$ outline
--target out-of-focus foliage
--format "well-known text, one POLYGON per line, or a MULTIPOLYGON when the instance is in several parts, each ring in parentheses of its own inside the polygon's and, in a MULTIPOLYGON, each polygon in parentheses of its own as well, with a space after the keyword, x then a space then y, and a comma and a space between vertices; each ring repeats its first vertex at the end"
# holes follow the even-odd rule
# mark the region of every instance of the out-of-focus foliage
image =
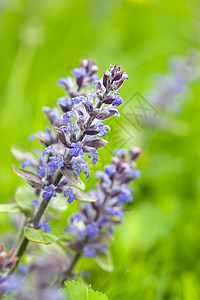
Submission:
MULTIPOLYGON (((0 183, 1 203, 9 203, 16 187, 22 182, 12 173, 11 164, 15 161, 9 150, 14 145, 27 149, 38 145, 36 141, 31 145, 27 141, 28 136, 46 126, 40 106, 53 105, 63 92, 56 84, 57 79, 66 76, 78 63, 79 58, 93 57, 103 71, 112 63, 122 64, 131 78, 121 90, 125 103, 137 92, 144 96, 146 89, 156 89, 151 80, 153 74, 167 72, 166 62, 170 56, 177 55, 185 56, 188 50, 194 48, 199 49, 200 7, 198 0, 156 1, 110 0, 106 1, 82 0, 43 0, 39 1, 27 0, 0 1, 0 61, 1 65, 0 80, 0 96, 1 108, 0 115, 1 145, 0 149, 1 165, 0 183)), ((199 261, 200 249, 200 205, 199 201, 200 189, 200 180, 198 167, 200 154, 199 141, 199 110, 200 84, 196 81, 190 86, 191 90, 180 104, 179 110, 175 113, 168 114, 170 121, 164 130, 154 125, 142 126, 137 131, 135 121, 130 121, 122 111, 121 118, 110 125, 115 135, 110 134, 109 148, 101 151, 99 164, 94 167, 101 167, 110 160, 110 151, 120 144, 122 138, 125 147, 129 147, 132 142, 143 149, 138 168, 142 170, 142 175, 135 185, 135 200, 126 214, 124 224, 116 230, 114 243, 111 249, 115 270, 109 273, 102 270, 90 258, 80 261, 78 268, 90 271, 90 277, 85 280, 96 290, 104 292, 110 299, 191 299, 195 300, 200 298, 200 265, 199 261)), ((14 213, 11 218, 6 214, 1 214, 0 225, 1 235, 7 245, 12 245, 18 222, 14 213)), ((67 217, 76 207, 73 203, 65 214, 61 215, 62 222, 54 222, 55 234, 61 233, 67 222, 67 217)), ((92 188, 94 181, 90 178, 87 189, 92 188)))

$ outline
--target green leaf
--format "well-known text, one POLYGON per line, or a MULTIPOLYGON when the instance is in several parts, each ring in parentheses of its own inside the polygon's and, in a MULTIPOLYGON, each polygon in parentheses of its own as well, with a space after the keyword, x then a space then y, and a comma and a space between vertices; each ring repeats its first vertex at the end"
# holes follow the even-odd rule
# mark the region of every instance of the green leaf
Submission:
POLYGON ((72 181, 70 185, 76 188, 83 190, 85 190, 86 187, 84 182, 83 181, 79 181, 81 182, 76 184, 74 183, 72 181))
MULTIPOLYGON (((61 194, 57 194, 57 196, 51 199, 51 202, 47 209, 47 212, 51 213, 54 215, 54 219, 55 218, 57 213, 66 211, 68 208, 68 204, 66 199, 64 195, 60 193, 61 194)), ((58 219, 59 217, 59 215, 57 215, 58 219)))
POLYGON ((22 169, 21 169, 17 167, 12 165, 12 168, 15 174, 22 178, 34 188, 38 189, 42 189, 43 187, 42 178, 36 174, 32 172, 22 169))
POLYGON ((94 257, 95 260, 98 265, 104 270, 108 272, 112 272, 114 269, 112 258, 112 256, 110 252, 111 251, 107 251, 107 254, 105 255, 102 254, 94 257))
POLYGON ((3 212, 11 213, 22 212, 21 208, 16 204, 12 203, 14 204, 1 204, 0 207, 0 213, 3 212))
POLYGON ((41 229, 36 229, 28 227, 25 227, 24 232, 26 238, 32 242, 37 243, 48 245, 54 243, 58 238, 54 235, 50 233, 45 232, 41 229))
POLYGON ((70 281, 72 282, 69 281, 65 282, 65 291, 68 296, 70 300, 85 300, 89 299, 88 296, 88 289, 85 285, 80 283, 81 282, 70 281))
POLYGON ((76 188, 72 187, 72 191, 73 190, 75 194, 74 199, 77 200, 82 201, 93 202, 97 201, 97 198, 96 197, 92 197, 83 192, 76 188))
POLYGON ((28 186, 22 185, 18 187, 15 194, 15 200, 17 203, 22 209, 24 211, 29 213, 33 212, 33 207, 31 205, 31 201, 35 199, 36 197, 35 190, 28 186))
POLYGON ((91 288, 77 281, 66 281, 65 284, 65 288, 64 290, 65 294, 69 297, 66 299, 71 300, 108 300, 107 296, 104 294, 97 291, 92 290, 91 288))
POLYGON ((108 300, 108 297, 104 294, 98 291, 90 290, 89 293, 89 300, 108 300))

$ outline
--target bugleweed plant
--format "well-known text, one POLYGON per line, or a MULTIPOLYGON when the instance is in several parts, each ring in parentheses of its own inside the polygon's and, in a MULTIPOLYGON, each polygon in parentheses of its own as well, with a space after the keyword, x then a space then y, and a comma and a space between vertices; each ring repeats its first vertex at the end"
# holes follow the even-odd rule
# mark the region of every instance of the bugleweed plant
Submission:
MULTIPOLYGON (((83 192, 85 185, 80 179, 80 174, 84 172, 86 185, 90 172, 89 164, 96 164, 98 160, 98 150, 108 143, 103 138, 110 129, 103 121, 111 117, 119 117, 117 107, 124 102, 117 91, 128 77, 125 71, 121 71, 121 67, 111 65, 100 80, 95 73, 99 70, 94 61, 89 59, 80 61, 80 68, 76 68, 71 72, 75 78, 68 77, 58 80, 57 85, 63 85, 68 95, 57 100, 58 108, 43 107, 44 114, 51 124, 51 128, 46 127, 45 132, 39 132, 31 136, 30 140, 36 138, 43 144, 43 149, 34 149, 34 154, 15 148, 11 149, 14 156, 22 163, 21 168, 12 165, 12 170, 29 184, 27 185, 19 186, 16 192, 15 203, 0 205, 0 212, 21 212, 25 217, 15 245, 15 250, 11 250, 7 255, 3 243, 0 248, 0 292, 3 294, 8 292, 20 299, 59 299, 66 296, 57 293, 59 287, 67 280, 73 279, 78 273, 73 270, 82 256, 94 258, 102 266, 102 259, 109 256, 109 247, 113 239, 114 227, 122 222, 124 204, 133 200, 132 192, 129 183, 139 177, 140 173, 136 168, 135 160, 141 152, 139 148, 133 147, 130 151, 119 149, 114 151, 111 164, 105 166, 105 170, 96 172, 96 176, 99 180, 95 189, 88 193, 83 192), (72 205, 75 200, 80 200, 79 211, 73 214, 69 219, 67 227, 63 229, 64 234, 60 237, 55 236, 51 229, 51 218, 55 219, 55 214, 59 213, 59 209, 63 210, 67 209, 67 204, 72 205), (53 244, 54 250, 28 265, 20 264, 23 255, 34 250, 27 247, 31 243, 48 245, 53 244), (24 281, 30 283, 23 288, 21 282, 27 272, 29 274, 24 281), (87 90, 93 84, 94 88, 87 90)), ((68 291, 73 287, 66 283, 68 291)), ((75 290, 79 287, 73 282, 75 290)), ((33 248, 37 251, 37 247, 33 248)))

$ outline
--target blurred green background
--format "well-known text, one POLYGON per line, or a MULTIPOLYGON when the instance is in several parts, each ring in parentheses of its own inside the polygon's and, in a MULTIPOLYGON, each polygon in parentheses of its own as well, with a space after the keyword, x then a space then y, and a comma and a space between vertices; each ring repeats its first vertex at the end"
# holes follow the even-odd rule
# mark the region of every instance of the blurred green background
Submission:
MULTIPOLYGON (((10 153, 10 146, 17 145, 29 150, 38 143, 29 143, 28 138, 32 133, 44 128, 46 122, 40 106, 54 106, 58 98, 64 95, 64 91, 56 85, 56 80, 70 74, 71 69, 78 66, 79 59, 90 57, 95 60, 100 68, 100 75, 112 63, 122 64, 130 78, 121 89, 121 95, 125 101, 138 91, 143 94, 148 88, 152 88, 151 77, 153 73, 165 73, 167 59, 175 54, 184 56, 190 48, 199 49, 200 5, 198 0, 157 1, 151 0, 79 0, 0 0, 0 62, 1 66, 0 79, 0 101, 1 105, 0 118, 1 141, 0 154, 1 161, 0 190, 1 203, 9 202, 18 184, 22 183, 21 179, 17 178, 11 170, 11 162, 19 165, 10 153)), ((182 104, 181 113, 170 115, 174 126, 164 131, 149 125, 136 132, 132 123, 127 123, 125 115, 111 127, 119 131, 119 139, 123 137, 122 126, 134 133, 134 144, 143 148, 143 153, 138 163, 143 175, 134 185, 136 199, 130 207, 132 212, 127 212, 122 226, 116 229, 114 243, 111 249, 115 268, 111 274, 102 270, 90 259, 83 260, 78 267, 89 270, 91 275, 87 280, 93 288, 105 292, 110 299, 156 299, 193 300, 200 299, 200 204, 199 200, 200 188, 200 177, 198 168, 200 152, 199 141, 199 107, 200 85, 196 81, 182 104)), ((15 224, 6 214, 2 214, 0 221, 1 236, 9 230, 14 236, 16 232, 15 224)), ((104 161, 109 162, 111 154, 106 149, 101 152, 103 159, 99 164, 100 169, 104 161)), ((66 226, 68 212, 62 219, 62 224, 56 228, 57 232, 66 226)), ((113 150, 116 145, 110 137, 109 149, 113 150)), ((88 189, 95 183, 90 179, 88 189)))

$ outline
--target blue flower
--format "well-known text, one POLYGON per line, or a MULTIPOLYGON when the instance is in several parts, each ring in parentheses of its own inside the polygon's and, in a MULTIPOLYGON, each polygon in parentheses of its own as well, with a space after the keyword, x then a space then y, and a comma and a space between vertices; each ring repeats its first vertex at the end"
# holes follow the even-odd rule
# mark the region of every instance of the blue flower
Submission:
POLYGON ((136 177, 134 178, 139 178, 141 174, 141 172, 139 170, 135 169, 132 171, 132 176, 136 177))
POLYGON ((84 76, 86 76, 86 71, 84 69, 74 68, 71 72, 71 74, 75 76, 76 78, 80 78, 84 76))
POLYGON ((54 197, 58 196, 56 194, 56 190, 55 192, 56 187, 52 184, 50 186, 46 186, 42 189, 46 191, 42 194, 42 198, 46 200, 48 200, 52 198, 50 197, 54 197))
POLYGON ((123 213, 122 209, 116 206, 117 207, 113 207, 106 210, 107 214, 111 216, 115 216, 116 215, 120 217, 118 218, 122 219, 123 215, 123 213))
POLYGON ((32 165, 32 162, 29 160, 25 160, 22 164, 22 168, 29 167, 33 166, 32 165))
POLYGON ((70 222, 71 221, 72 224, 74 221, 80 222, 79 221, 83 220, 83 215, 82 214, 77 212, 78 213, 74 213, 73 217, 72 215, 70 222))
POLYGON ((80 102, 84 104, 86 103, 87 98, 85 96, 81 95, 80 96, 74 97, 72 100, 74 104, 79 104, 80 102))
POLYGON ((105 125, 101 123, 102 124, 98 124, 96 127, 96 129, 99 131, 98 135, 99 137, 104 136, 107 134, 107 131, 110 131, 110 127, 107 125, 105 125))
POLYGON ((43 156, 48 155, 52 153, 54 153, 55 149, 51 146, 49 146, 45 148, 43 152, 43 156))
POLYGON ((79 176, 82 170, 86 171, 84 173, 87 175, 86 180, 89 177, 90 173, 90 171, 87 163, 82 159, 79 159, 72 164, 72 168, 75 170, 77 175, 79 176))
POLYGON ((93 222, 86 225, 86 232, 87 236, 92 237, 90 238, 95 238, 99 232, 100 230, 97 223, 93 222))
POLYGON ((90 175, 90 171, 88 165, 85 165, 84 170, 86 171, 84 172, 87 176, 86 177, 86 180, 90 175))
POLYGON ((126 150, 122 149, 117 149, 114 151, 114 155, 121 157, 122 156, 126 154, 126 150))
POLYGON ((93 257, 96 253, 95 249, 92 247, 88 245, 85 245, 83 248, 85 258, 86 257, 93 257))
POLYGON ((74 199, 75 194, 73 190, 71 188, 67 188, 64 193, 64 196, 69 198, 67 200, 68 203, 72 203, 74 199))
POLYGON ((54 173, 58 168, 58 166, 62 167, 64 166, 63 161, 64 160, 60 157, 50 157, 49 160, 50 158, 50 162, 48 164, 49 169, 51 173, 54 173))
POLYGON ((45 168, 44 167, 40 167, 38 168, 37 169, 37 174, 43 178, 45 177, 46 173, 45 172, 45 168))
POLYGON ((73 82, 71 77, 66 77, 68 78, 62 78, 57 81, 57 85, 61 86, 59 85, 64 85, 67 91, 71 89, 73 89, 73 82))
POLYGON ((83 146, 81 142, 77 142, 79 143, 72 143, 71 146, 72 147, 69 151, 69 154, 75 157, 77 157, 79 154, 79 152, 82 156, 83 154, 83 148, 82 148, 83 146))
POLYGON ((37 199, 35 199, 31 201, 31 206, 32 206, 36 207, 39 203, 37 199))
POLYGON ((30 271, 30 267, 24 264, 22 264, 18 267, 18 271, 21 273, 26 274, 30 271))
POLYGON ((64 97, 62 97, 57 100, 57 105, 59 105, 65 107, 71 107, 72 106, 72 102, 70 98, 64 97))
POLYGON ((124 72, 122 76, 122 79, 127 79, 128 81, 129 78, 126 72, 124 72))
POLYGON ((43 222, 39 223, 40 224, 38 225, 41 229, 43 226, 43 231, 46 232, 50 232, 51 230, 51 226, 49 225, 47 220, 45 219, 44 218, 43 222))
POLYGON ((109 177, 110 175, 110 177, 114 174, 116 173, 116 166, 112 165, 106 165, 105 168, 106 175, 107 173, 109 177))
POLYGON ((92 149, 89 153, 88 158, 92 158, 92 163, 95 165, 97 163, 98 159, 97 157, 98 153, 95 149, 92 149))
POLYGON ((78 114, 73 110, 72 110, 70 111, 69 111, 63 114, 63 119, 67 121, 68 123, 69 121, 70 119, 71 121, 71 117, 73 117, 77 119, 78 118, 78 114))
POLYGON ((109 96, 111 97, 110 98, 115 100, 112 102, 112 106, 118 106, 122 104, 123 103, 124 103, 122 98, 120 97, 118 93, 115 93, 109 96))
POLYGON ((133 192, 132 189, 126 186, 122 186, 120 190, 120 194, 118 195, 118 199, 120 204, 124 204, 126 202, 131 202, 133 200, 132 193, 133 192))

